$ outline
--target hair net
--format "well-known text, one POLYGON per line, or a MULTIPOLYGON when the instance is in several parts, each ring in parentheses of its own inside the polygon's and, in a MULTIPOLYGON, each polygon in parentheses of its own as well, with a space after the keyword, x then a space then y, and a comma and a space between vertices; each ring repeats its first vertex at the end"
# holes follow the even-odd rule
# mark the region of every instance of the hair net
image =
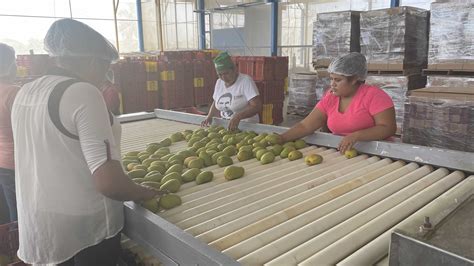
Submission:
POLYGON ((348 54, 338 57, 332 61, 328 68, 328 72, 331 73, 346 76, 357 76, 359 80, 364 81, 367 76, 367 62, 365 56, 357 52, 353 52, 348 54))
POLYGON ((221 52, 214 60, 214 62, 215 68, 217 72, 234 68, 234 64, 230 56, 227 52, 221 52))
POLYGON ((4 77, 10 75, 13 67, 16 63, 15 57, 15 53, 14 49, 10 46, 3 43, 0 43, 0 77, 4 77))
POLYGON ((99 33, 85 24, 75 20, 69 19, 62 19, 54 22, 49 29, 44 40, 44 47, 51 57, 93 57, 111 61, 116 61, 119 57, 118 53, 114 46, 99 33))

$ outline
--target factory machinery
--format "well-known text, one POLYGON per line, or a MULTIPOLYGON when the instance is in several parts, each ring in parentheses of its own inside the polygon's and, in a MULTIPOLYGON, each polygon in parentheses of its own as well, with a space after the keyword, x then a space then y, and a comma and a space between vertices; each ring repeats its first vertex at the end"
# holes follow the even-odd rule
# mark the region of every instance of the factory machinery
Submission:
MULTIPOLYGON (((240 162, 234 157, 234 164, 245 167, 245 177, 230 181, 224 180, 223 169, 215 165, 204 169, 214 171, 214 181, 205 184, 185 183, 177 194, 181 196, 183 202, 181 206, 155 214, 132 202, 125 203, 125 234, 167 265, 333 265, 421 265, 473 265, 474 255, 474 174, 474 154, 391 142, 365 142, 355 145, 361 155, 348 160, 336 150, 340 137, 322 133, 316 133, 304 139, 311 145, 301 150, 303 154, 318 153, 324 157, 323 163, 315 166, 306 166, 302 160, 291 161, 278 158, 272 163, 263 165, 255 159, 240 162)), ((160 110, 153 112, 120 116, 123 127, 122 152, 144 150, 147 143, 157 142, 175 132, 198 128, 203 116, 160 110)), ((240 130, 252 130, 258 133, 283 132, 287 128, 241 122, 240 130)), ((187 143, 183 141, 171 145, 171 152, 176 152, 187 148, 187 143)), ((226 126, 227 121, 214 119, 213 124, 226 126)))

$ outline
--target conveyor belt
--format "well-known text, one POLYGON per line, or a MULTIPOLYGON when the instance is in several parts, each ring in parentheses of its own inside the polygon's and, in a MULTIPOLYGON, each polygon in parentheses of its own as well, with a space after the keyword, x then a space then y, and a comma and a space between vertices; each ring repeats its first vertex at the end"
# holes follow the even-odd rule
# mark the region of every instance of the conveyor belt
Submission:
MULTIPOLYGON (((246 265, 303 265, 334 264, 341 261, 386 232, 419 209, 463 180, 466 175, 462 172, 375 156, 361 155, 348 160, 334 149, 315 146, 309 146, 301 151, 305 154, 316 152, 324 157, 324 162, 318 166, 307 167, 302 160, 293 161, 277 158, 272 164, 262 165, 256 159, 240 162, 233 156, 234 165, 244 166, 246 173, 243 178, 227 182, 223 176, 223 168, 212 166, 204 169, 214 171, 214 181, 197 186, 194 182, 184 184, 178 194, 182 197, 183 205, 158 214, 178 229, 164 221, 150 218, 152 214, 138 206, 131 204, 127 206, 139 215, 143 213, 145 220, 161 224, 178 232, 178 238, 192 236, 199 241, 175 248, 190 248, 200 241, 213 248, 206 249, 206 245, 200 245, 198 253, 210 252, 212 256, 223 256, 215 260, 215 264, 225 264, 231 260, 246 265), (220 251, 213 254, 212 249, 220 251), (233 259, 226 261, 227 256, 233 259)), ((148 142, 156 142, 178 131, 195 128, 199 126, 161 119, 123 123, 122 153, 134 150, 143 150, 148 142)), ((144 235, 150 232, 151 225, 130 233, 149 244, 148 248, 156 248, 160 256, 164 255, 171 258, 166 263, 178 262, 190 254, 182 254, 182 258, 176 258, 181 253, 167 254, 167 248, 153 247, 153 240, 144 235)), ((384 241, 376 254, 370 253, 364 260, 374 264, 387 255, 389 242, 384 241)), ((175 152, 187 148, 185 141, 171 145, 171 151, 175 152)))

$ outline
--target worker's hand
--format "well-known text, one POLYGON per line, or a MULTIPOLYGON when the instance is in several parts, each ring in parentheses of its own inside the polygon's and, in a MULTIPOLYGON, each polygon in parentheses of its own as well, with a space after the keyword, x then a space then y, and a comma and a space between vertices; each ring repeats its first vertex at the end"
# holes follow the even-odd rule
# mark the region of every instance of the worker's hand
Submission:
POLYGON ((158 197, 163 195, 163 192, 159 191, 159 190, 152 187, 146 186, 141 186, 144 188, 143 199, 143 200, 147 200, 158 197))
POLYGON ((357 134, 355 132, 344 137, 339 144, 338 149, 342 155, 343 154, 346 153, 344 152, 351 149, 358 140, 357 134))
POLYGON ((206 119, 201 122, 201 127, 208 127, 212 122, 212 117, 206 117, 206 119))
POLYGON ((238 125, 239 125, 241 119, 239 115, 240 114, 234 114, 230 120, 228 125, 228 129, 230 130, 234 130, 238 129, 238 125))

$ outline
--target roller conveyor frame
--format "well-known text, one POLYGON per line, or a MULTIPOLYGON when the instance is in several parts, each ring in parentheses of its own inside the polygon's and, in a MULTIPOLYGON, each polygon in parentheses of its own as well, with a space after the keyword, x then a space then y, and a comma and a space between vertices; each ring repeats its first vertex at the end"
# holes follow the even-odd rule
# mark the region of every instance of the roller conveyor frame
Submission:
MULTIPOLYGON (((146 249, 166 265, 197 265, 240 265, 237 261, 207 245, 188 233, 162 218, 149 212, 140 206, 132 202, 128 202, 124 204, 125 216, 125 224, 124 233, 146 249)), ((414 162, 463 171, 467 173, 474 173, 474 153, 456 151, 399 143, 373 141, 356 143, 356 149, 362 153, 414 162)), ((157 118, 196 125, 200 124, 204 116, 190 114, 158 109, 151 113, 138 113, 119 116, 119 121, 123 123, 157 118)), ((304 139, 310 144, 332 148, 337 147, 342 137, 324 133, 316 133, 304 139)), ((268 132, 283 133, 287 128, 276 126, 241 122, 239 126, 240 130, 254 131, 259 133, 268 132)), ((213 124, 226 126, 228 121, 214 117, 213 124)))

